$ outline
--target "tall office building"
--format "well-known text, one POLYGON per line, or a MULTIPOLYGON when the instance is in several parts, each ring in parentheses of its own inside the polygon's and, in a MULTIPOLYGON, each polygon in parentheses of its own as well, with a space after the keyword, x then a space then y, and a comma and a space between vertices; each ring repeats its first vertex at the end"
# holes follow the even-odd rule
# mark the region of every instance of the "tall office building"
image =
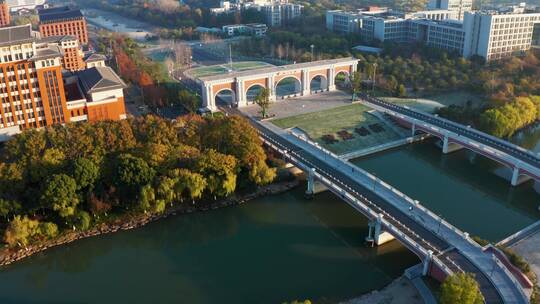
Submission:
POLYGON ((68 35, 76 37, 79 41, 80 44, 85 45, 88 43, 88 39, 87 24, 85 19, 80 10, 64 6, 62 7, 58 7, 38 10, 39 18, 39 31, 43 37, 58 36, 64 36, 68 35))
POLYGON ((430 0, 427 5, 428 9, 432 10, 437 9, 447 10, 455 12, 458 20, 463 20, 465 13, 472 11, 472 0, 430 0))
POLYGON ((66 71, 66 78, 63 74, 64 50, 61 40, 48 39, 40 40, 38 32, 33 32, 30 25, 0 28, 0 141, 6 141, 10 136, 30 128, 37 128, 77 121, 93 121, 107 119, 117 120, 125 118, 124 100, 122 90, 125 86, 121 79, 108 67, 96 67, 72 73, 66 71))
POLYGON ((465 42, 463 54, 466 58, 475 55, 483 57, 488 61, 495 60, 521 53, 530 49, 533 39, 533 34, 540 24, 540 13, 506 13, 502 14, 491 11, 480 11, 482 12, 466 13, 463 25, 465 33, 465 42))

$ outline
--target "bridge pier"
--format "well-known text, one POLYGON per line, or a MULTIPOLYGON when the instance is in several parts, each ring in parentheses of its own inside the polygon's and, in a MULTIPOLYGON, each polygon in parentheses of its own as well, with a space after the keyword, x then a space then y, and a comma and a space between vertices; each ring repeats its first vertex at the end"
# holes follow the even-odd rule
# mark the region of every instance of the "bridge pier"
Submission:
POLYGON ((460 145, 455 143, 449 142, 449 140, 448 136, 444 136, 444 137, 441 144, 440 141, 438 144, 442 149, 443 154, 447 154, 450 153, 463 149, 463 146, 460 145))
POLYGON ((411 132, 412 130, 411 135, 413 138, 415 135, 416 130, 416 126, 414 122, 413 122, 411 126, 411 132))
POLYGON ((368 235, 365 240, 373 245, 379 246, 391 241, 395 238, 389 233, 383 230, 381 222, 382 222, 383 215, 379 214, 375 221, 370 221, 368 225, 369 230, 368 235))
POLYGON ((422 263, 423 264, 422 275, 425 276, 429 273, 429 267, 433 258, 433 252, 432 250, 428 250, 428 254, 425 258, 422 263))
POLYGON ((512 170, 511 185, 513 186, 517 186, 522 184, 530 180, 531 178, 528 176, 520 175, 520 170, 518 166, 515 166, 512 170))
POLYGON ((327 189, 323 184, 316 180, 315 179, 315 169, 311 168, 307 176, 307 188, 305 194, 306 198, 311 198, 316 194, 327 190, 327 189))

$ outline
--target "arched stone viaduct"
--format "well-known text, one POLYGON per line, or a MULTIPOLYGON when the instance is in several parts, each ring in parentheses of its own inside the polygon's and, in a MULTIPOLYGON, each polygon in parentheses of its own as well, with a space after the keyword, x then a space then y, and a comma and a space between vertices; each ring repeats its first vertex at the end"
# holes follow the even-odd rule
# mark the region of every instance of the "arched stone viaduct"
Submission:
POLYGON ((198 78, 197 82, 201 85, 203 106, 213 111, 217 110, 215 102, 217 94, 226 91, 232 92, 233 102, 240 107, 248 105, 248 98, 247 93, 251 88, 259 86, 270 90, 270 98, 273 102, 278 99, 276 92, 276 88, 281 81, 287 79, 294 79, 296 88, 294 94, 280 97, 285 98, 299 96, 305 96, 314 93, 310 84, 316 77, 320 82, 320 86, 319 91, 331 91, 336 90, 335 79, 338 74, 344 74, 348 77, 357 70, 358 59, 349 58, 341 58, 337 59, 325 60, 280 66, 261 68, 257 69, 210 76, 198 78))

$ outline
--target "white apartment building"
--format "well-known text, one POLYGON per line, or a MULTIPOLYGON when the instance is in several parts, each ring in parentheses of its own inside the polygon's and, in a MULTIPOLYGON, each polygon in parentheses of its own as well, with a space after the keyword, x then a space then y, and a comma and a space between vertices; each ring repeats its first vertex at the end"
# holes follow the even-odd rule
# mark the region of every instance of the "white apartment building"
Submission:
POLYGON ((469 12, 472 11, 472 0, 429 0, 427 7, 430 10, 437 10, 439 9, 452 11, 452 12, 456 13, 456 18, 459 20, 463 20, 465 12, 469 12))
POLYGON ((298 4, 288 3, 288 0, 253 0, 249 1, 237 0, 233 2, 229 1, 220 1, 220 8, 211 8, 210 10, 212 14, 216 14, 228 13, 241 10, 250 9, 258 10, 264 14, 267 26, 281 26, 286 24, 293 19, 301 16, 303 10, 303 6, 298 4))
POLYGON ((463 25, 465 33, 465 43, 463 51, 463 56, 468 57, 475 55, 483 56, 487 61, 495 60, 513 55, 530 49, 533 38, 533 32, 540 26, 540 13, 534 13, 530 14, 526 13, 511 13, 499 14, 495 12, 477 12, 473 13, 466 13, 463 25))
POLYGON ((431 11, 402 14, 389 12, 377 13, 328 11, 326 15, 326 25, 329 30, 344 33, 358 33, 364 41, 390 41, 402 43, 411 43, 420 42, 426 45, 458 53, 464 57, 481 56, 487 61, 495 60, 516 54, 530 49, 532 44, 540 40, 540 13, 517 13, 513 11, 504 10, 500 12, 490 11, 465 12, 463 21, 452 18, 454 12, 444 10, 440 11, 431 11))

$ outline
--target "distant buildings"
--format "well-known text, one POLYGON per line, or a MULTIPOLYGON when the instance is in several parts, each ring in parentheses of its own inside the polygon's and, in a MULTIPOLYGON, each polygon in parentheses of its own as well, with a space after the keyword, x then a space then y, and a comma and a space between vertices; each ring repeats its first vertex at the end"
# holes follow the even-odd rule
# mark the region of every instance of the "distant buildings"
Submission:
POLYGON ((72 36, 62 36, 41 38, 39 33, 32 31, 31 25, 0 28, 0 118, 0 141, 4 141, 25 129, 37 128, 77 121, 95 121, 107 119, 116 120, 126 118, 122 88, 126 85, 110 68, 104 66, 103 57, 97 56, 81 63, 81 52, 76 51, 79 42, 72 36), (88 68, 83 67, 87 64, 88 68))
POLYGON ((58 7, 38 10, 39 18, 39 31, 43 37, 58 36, 63 36, 68 35, 76 37, 82 45, 86 45, 88 42, 88 36, 86 20, 80 10, 64 6, 62 7, 58 7))
POLYGON ((472 0, 429 0, 427 7, 430 10, 448 10, 455 13, 458 20, 463 20, 465 12, 469 12, 472 11, 472 0))
POLYGON ((220 1, 220 8, 213 8, 209 10, 214 14, 218 14, 227 13, 249 9, 253 9, 262 12, 264 15, 267 26, 281 26, 302 15, 303 6, 298 4, 288 3, 288 0, 253 0, 251 1, 237 0, 233 2, 229 1, 220 1))
POLYGON ((23 9, 29 10, 33 10, 42 7, 46 5, 46 1, 44 0, 6 0, 11 12, 16 12, 23 9))
POLYGON ((227 25, 222 27, 222 31, 229 36, 248 35, 257 37, 261 37, 265 35, 267 31, 267 25, 256 23, 251 24, 245 24, 227 25))
POLYGON ((459 53, 465 57, 480 56, 489 61, 513 55, 530 49, 534 37, 540 37, 540 13, 529 13, 520 6, 510 10, 490 11, 466 11, 462 20, 458 20, 461 10, 431 10, 405 14, 384 9, 376 8, 354 12, 330 11, 326 12, 326 25, 329 30, 344 33, 356 33, 365 41, 390 41, 402 43, 412 43, 419 42, 429 46, 459 53))

